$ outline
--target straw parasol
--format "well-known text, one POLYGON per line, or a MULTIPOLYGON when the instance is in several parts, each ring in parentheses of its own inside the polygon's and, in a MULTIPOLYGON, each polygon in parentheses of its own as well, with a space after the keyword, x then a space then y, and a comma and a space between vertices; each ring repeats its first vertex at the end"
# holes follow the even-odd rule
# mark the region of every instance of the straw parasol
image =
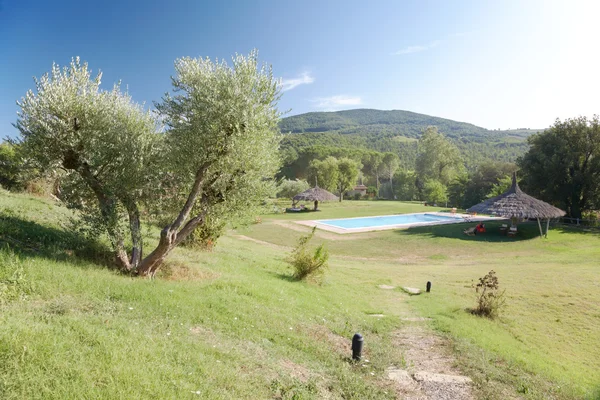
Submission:
POLYGON ((324 189, 315 186, 314 188, 311 188, 293 197, 293 202, 302 201, 314 201, 314 210, 316 211, 318 208, 318 201, 334 201, 339 199, 337 196, 324 189))
POLYGON ((540 220, 547 219, 545 236, 547 237, 550 219, 564 216, 566 212, 551 205, 526 194, 518 186, 515 171, 512 178, 512 184, 509 190, 502 194, 471 207, 467 211, 473 213, 490 214, 512 219, 514 226, 516 219, 529 218, 537 218, 541 236, 544 236, 540 220))

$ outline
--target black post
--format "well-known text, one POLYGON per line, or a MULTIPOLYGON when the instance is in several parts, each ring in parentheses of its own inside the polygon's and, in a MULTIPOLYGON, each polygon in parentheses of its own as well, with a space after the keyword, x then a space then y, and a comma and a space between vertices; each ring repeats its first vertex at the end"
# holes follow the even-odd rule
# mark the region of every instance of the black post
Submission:
POLYGON ((352 342, 352 356, 353 360, 360 361, 361 357, 362 350, 363 344, 364 339, 360 333, 356 333, 353 337, 352 342))
POLYGON ((429 293, 431 289, 432 284, 429 280, 426 285, 426 292, 428 292, 429 293))

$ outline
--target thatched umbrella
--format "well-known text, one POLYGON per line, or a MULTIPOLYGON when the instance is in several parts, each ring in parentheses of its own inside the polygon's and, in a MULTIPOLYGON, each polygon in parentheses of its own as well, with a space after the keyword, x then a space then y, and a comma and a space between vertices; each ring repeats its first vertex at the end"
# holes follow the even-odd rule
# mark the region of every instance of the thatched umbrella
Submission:
POLYGON ((318 201, 333 201, 338 200, 337 196, 324 189, 315 186, 314 188, 311 188, 293 197, 293 202, 302 201, 314 201, 314 210, 316 211, 318 208, 318 201))
POLYGON ((567 213, 551 205, 526 194, 519 187, 516 180, 516 174, 514 172, 510 189, 501 195, 489 199, 468 209, 467 212, 495 215, 512 219, 513 225, 516 219, 527 218, 537 218, 541 236, 544 236, 540 219, 546 219, 546 238, 548 231, 550 218, 558 218, 563 216, 567 213))

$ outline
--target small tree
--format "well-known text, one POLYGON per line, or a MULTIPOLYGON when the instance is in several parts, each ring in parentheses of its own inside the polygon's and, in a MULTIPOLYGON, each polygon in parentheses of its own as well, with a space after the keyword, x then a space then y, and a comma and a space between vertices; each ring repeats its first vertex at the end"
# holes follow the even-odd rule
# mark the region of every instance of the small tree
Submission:
POLYGON ((293 277, 296 279, 301 280, 309 278, 319 281, 327 268, 327 262, 330 255, 323 244, 319 245, 314 251, 309 248, 309 242, 314 236, 316 229, 314 226, 310 234, 301 237, 297 246, 292 252, 288 261, 293 269, 293 277))
POLYGON ((360 168, 360 164, 352 159, 347 158, 343 158, 338 161, 338 188, 340 195, 339 201, 341 202, 346 191, 354 186, 356 182, 360 168))
POLYGON ((304 180, 289 180, 285 179, 281 180, 277 188, 277 198, 286 198, 293 199, 293 197, 309 188, 308 182, 304 180))
POLYGON ((439 181, 434 179, 431 179, 425 182, 424 188, 424 192, 427 201, 434 203, 443 203, 447 202, 448 198, 447 190, 446 186, 439 181))
POLYGON ((474 286, 476 292, 477 306, 472 312, 477 315, 484 316, 492 319, 497 317, 500 311, 505 304, 505 291, 499 291, 499 282, 495 272, 492 270, 483 277, 479 278, 479 282, 474 286))
POLYGON ((337 189, 339 172, 338 167, 338 161, 334 156, 330 156, 323 160, 314 160, 310 162, 308 170, 308 181, 310 185, 316 185, 330 191, 334 191, 337 189))
POLYGON ((459 174, 464 167, 462 161, 458 148, 439 133, 436 127, 429 126, 425 129, 418 143, 418 152, 416 162, 416 172, 419 178, 424 181, 428 179, 435 179, 447 185, 459 174))
POLYGON ((385 153, 383 157, 383 161, 380 168, 384 175, 389 179, 390 187, 391 198, 393 199, 394 195, 393 184, 393 178, 394 174, 399 167, 400 162, 399 158, 396 154, 392 153, 385 153))

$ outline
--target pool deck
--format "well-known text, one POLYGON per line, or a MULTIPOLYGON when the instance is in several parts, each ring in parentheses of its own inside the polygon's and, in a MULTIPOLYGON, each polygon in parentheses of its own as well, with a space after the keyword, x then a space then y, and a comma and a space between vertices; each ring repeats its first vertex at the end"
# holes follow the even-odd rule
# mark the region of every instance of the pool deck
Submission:
MULTIPOLYGON (((481 216, 475 216, 467 214, 435 212, 400 214, 392 215, 370 216, 373 217, 381 217, 401 215, 413 215, 426 214, 437 215, 447 217, 460 217, 455 220, 441 221, 419 222, 371 227, 351 228, 342 228, 322 223, 318 220, 294 221, 295 223, 311 227, 316 227, 323 230, 341 234, 368 232, 375 231, 399 229, 407 229, 413 227, 448 224, 463 223, 469 223, 494 220, 502 220, 505 218, 481 216)), ((369 216, 362 216, 364 217, 342 218, 336 220, 346 220, 362 218, 369 218, 369 216)))

